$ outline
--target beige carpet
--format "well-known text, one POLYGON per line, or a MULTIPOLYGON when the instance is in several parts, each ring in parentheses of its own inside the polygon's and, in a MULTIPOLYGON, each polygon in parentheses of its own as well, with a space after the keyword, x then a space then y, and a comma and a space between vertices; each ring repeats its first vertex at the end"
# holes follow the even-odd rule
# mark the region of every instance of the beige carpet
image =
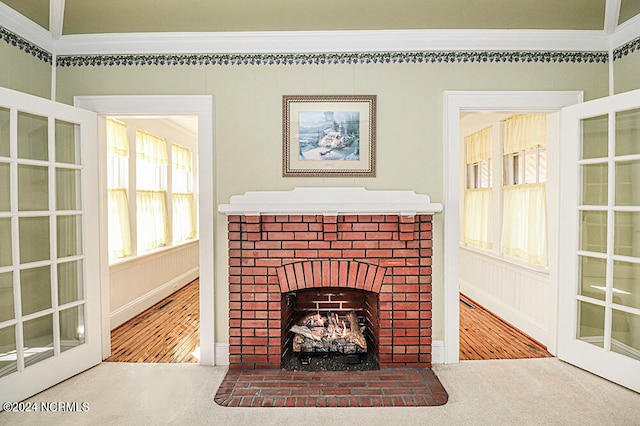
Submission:
POLYGON ((226 372, 225 367, 203 367, 192 364, 144 364, 104 363, 34 397, 30 401, 87 402, 88 411, 67 413, 0 413, 0 425, 143 425, 297 425, 445 425, 640 425, 640 395, 552 358, 545 359, 468 361, 458 364, 434 366, 434 370, 449 394, 449 400, 446 405, 436 407, 384 408, 223 408, 214 403, 214 395, 226 372))

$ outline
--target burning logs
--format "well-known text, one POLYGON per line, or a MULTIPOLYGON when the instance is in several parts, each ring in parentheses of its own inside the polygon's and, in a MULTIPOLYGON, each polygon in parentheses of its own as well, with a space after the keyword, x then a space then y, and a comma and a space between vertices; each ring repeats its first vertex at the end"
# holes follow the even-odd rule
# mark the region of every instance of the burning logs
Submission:
POLYGON ((367 346, 366 339, 364 335, 364 327, 360 327, 355 312, 351 311, 343 318, 334 313, 329 312, 326 316, 320 315, 320 313, 308 315, 300 320, 297 325, 292 326, 290 331, 296 334, 293 340, 293 352, 314 352, 327 353, 332 352, 348 354, 363 353, 367 352, 367 346))

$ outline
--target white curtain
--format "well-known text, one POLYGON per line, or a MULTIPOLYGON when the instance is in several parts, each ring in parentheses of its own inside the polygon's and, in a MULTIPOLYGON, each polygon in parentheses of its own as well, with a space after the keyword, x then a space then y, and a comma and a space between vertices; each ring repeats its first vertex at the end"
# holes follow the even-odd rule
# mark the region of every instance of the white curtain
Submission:
POLYGON ((168 163, 166 144, 164 139, 151 134, 137 128, 136 135, 136 156, 138 159, 146 161, 148 163, 158 165, 167 165, 168 163))
POLYGON ((187 148, 177 144, 172 144, 172 164, 174 169, 183 171, 187 172, 191 172, 192 170, 191 150, 187 148))
POLYGON ((106 119, 108 161, 107 165, 108 185, 108 232, 109 254, 110 260, 121 258, 131 255, 131 234, 129 218, 128 201, 126 189, 128 176, 127 169, 129 150, 129 142, 127 134, 127 127, 124 123, 111 119, 106 119))
POLYGON ((122 188, 108 189, 108 232, 109 254, 110 260, 125 257, 131 255, 131 248, 130 229, 128 205, 126 190, 122 188))
POLYGON ((466 153, 466 163, 469 164, 475 163, 489 159, 492 157, 492 127, 490 126, 467 136, 464 138, 466 153))
POLYGON ((524 151, 540 146, 546 146, 546 114, 541 113, 539 114, 517 114, 507 119, 502 122, 503 155, 524 151))
POLYGON ((136 192, 137 224, 137 240, 139 253, 153 249, 168 244, 168 223, 167 216, 166 195, 166 191, 145 191, 139 190, 136 192))
POLYGON ((125 157, 129 155, 129 143, 127 133, 127 128, 124 123, 111 119, 106 119, 107 141, 107 153, 114 154, 125 157))
POLYGON ((546 184, 542 183, 507 186, 503 187, 503 220, 501 250, 504 254, 522 259, 534 265, 547 266, 546 194, 546 184))
POLYGON ((470 245, 486 249, 492 249, 492 188, 478 188, 476 189, 468 189, 465 193, 464 235, 464 243, 470 245))
POLYGON ((196 234, 194 199, 193 194, 187 193, 183 194, 179 193, 172 194, 173 212, 173 242, 178 242, 189 239, 194 238, 196 234))

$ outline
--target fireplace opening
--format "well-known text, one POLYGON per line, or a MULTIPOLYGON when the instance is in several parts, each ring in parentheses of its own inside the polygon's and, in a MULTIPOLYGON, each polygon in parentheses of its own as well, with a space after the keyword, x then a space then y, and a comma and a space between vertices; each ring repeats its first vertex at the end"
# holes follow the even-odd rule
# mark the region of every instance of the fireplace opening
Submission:
POLYGON ((282 294, 282 368, 289 370, 322 371, 351 370, 370 370, 379 369, 378 356, 378 293, 358 289, 323 287, 286 292, 282 294))

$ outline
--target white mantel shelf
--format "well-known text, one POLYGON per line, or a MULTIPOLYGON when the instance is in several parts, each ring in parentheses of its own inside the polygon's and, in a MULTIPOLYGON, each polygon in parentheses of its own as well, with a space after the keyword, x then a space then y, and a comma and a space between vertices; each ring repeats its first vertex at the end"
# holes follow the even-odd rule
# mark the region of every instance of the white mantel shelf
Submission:
POLYGON ((301 215, 320 214, 328 216, 343 215, 396 214, 403 216, 413 216, 419 214, 433 214, 442 211, 442 203, 431 203, 429 196, 417 194, 413 191, 387 190, 374 190, 370 191, 361 187, 325 188, 296 188, 290 191, 250 191, 242 195, 232 196, 229 204, 221 204, 218 209, 222 214, 251 216, 268 215, 286 215, 297 214, 301 215))

